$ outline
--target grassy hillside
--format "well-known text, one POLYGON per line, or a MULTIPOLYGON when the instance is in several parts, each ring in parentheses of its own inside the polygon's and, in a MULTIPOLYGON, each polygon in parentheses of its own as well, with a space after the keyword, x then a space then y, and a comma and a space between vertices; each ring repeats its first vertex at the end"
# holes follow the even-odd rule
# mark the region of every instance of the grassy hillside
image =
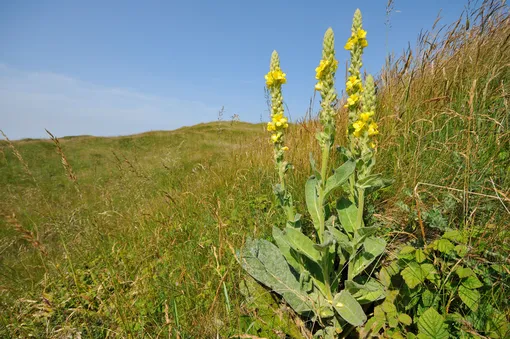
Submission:
MULTIPOLYGON (((286 222, 271 191, 276 180, 272 151, 264 125, 223 122, 115 138, 102 138, 86 136, 59 138, 62 154, 51 140, 0 141, 0 299, 0 337, 148 337, 195 338, 232 337, 244 333, 260 337, 299 337, 303 326, 267 293, 260 293, 237 263, 235 254, 249 236, 271 239, 271 227, 286 222)), ((380 125, 376 170, 396 180, 392 186, 369 199, 364 222, 380 226, 391 244, 384 259, 392 259, 401 245, 431 243, 447 230, 460 229, 469 233, 469 254, 463 261, 484 271, 484 283, 493 288, 484 289, 479 309, 487 310, 485 319, 478 313, 463 327, 467 337, 504 337, 508 329, 501 326, 501 333, 481 330, 493 314, 501 315, 507 323, 510 318, 509 304, 510 146, 509 98, 510 88, 510 22, 507 6, 488 2, 451 25, 420 35, 418 46, 398 58, 390 58, 377 81, 378 94, 376 119, 380 125)), ((289 160, 294 166, 288 182, 299 210, 304 210, 303 186, 310 172, 309 154, 318 150, 315 135, 320 126, 314 116, 292 125, 287 138, 289 160)), ((337 126, 340 145, 346 129, 346 112, 339 107, 337 126)))

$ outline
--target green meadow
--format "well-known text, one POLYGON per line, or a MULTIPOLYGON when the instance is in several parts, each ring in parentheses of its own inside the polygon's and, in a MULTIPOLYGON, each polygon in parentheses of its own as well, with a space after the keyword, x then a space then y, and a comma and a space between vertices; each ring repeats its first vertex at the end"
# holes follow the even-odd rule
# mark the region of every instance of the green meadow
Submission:
MULTIPOLYGON (((266 125, 232 121, 216 121, 170 131, 154 131, 137 135, 113 137, 75 136, 41 140, 0 141, 0 338, 319 338, 317 320, 298 316, 278 294, 257 283, 240 265, 240 253, 249 238, 273 240, 272 226, 285 227, 286 216, 272 190, 278 179, 266 125)), ((358 338, 510 338, 510 16, 506 4, 486 3, 456 22, 420 35, 417 46, 387 60, 386 65, 375 78, 377 93, 374 119, 379 127, 374 171, 394 180, 392 184, 365 198, 363 224, 377 227, 377 233, 387 244, 384 252, 372 267, 377 281, 387 280, 385 297, 363 308, 369 325, 335 336, 358 338), (400 267, 398 272, 389 272, 396 262, 400 267), (432 316, 432 325, 424 320, 432 316)), ((322 127, 314 111, 304 118, 290 123, 286 135, 286 160, 294 165, 287 175, 287 186, 299 211, 306 211, 305 184, 311 173, 310 154, 320 163, 316 134, 322 127)), ((336 145, 347 145, 348 112, 342 105, 336 105, 336 145)), ((302 213, 303 232, 313 237, 312 216, 302 213)), ((341 67, 336 76, 338 92, 343 91, 344 75, 341 67)), ((344 43, 345 32, 335 32, 338 50, 344 43)), ((331 162, 341 165, 341 156, 333 152, 331 162)))

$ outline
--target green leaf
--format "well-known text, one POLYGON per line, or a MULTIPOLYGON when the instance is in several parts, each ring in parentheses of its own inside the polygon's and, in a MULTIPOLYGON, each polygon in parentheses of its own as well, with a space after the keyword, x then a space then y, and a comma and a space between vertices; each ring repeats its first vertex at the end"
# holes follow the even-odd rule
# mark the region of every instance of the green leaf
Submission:
POLYGON ((448 231, 443 234, 442 238, 445 239, 451 240, 455 242, 462 242, 462 236, 460 232, 461 231, 455 230, 451 231, 448 231))
POLYGON ((434 295, 430 290, 426 289, 422 294, 421 297, 423 306, 427 307, 427 308, 432 306, 434 303, 434 299, 435 299, 434 295))
POLYGON ((406 268, 400 273, 405 282, 408 286, 408 287, 412 289, 416 287, 418 285, 424 282, 426 275, 425 273, 419 264, 415 262, 410 262, 406 268))
POLYGON ((430 308, 424 312, 418 320, 419 338, 440 339, 449 339, 448 327, 444 322, 444 318, 433 308, 430 308))
POLYGON ((332 236, 337 242, 339 245, 339 247, 345 250, 349 253, 352 254, 353 252, 353 248, 349 238, 346 234, 343 233, 339 230, 334 227, 329 227, 328 230, 332 236))
POLYGON ((305 185, 305 196, 306 204, 315 228, 319 229, 321 210, 324 207, 319 204, 318 194, 317 190, 319 181, 316 177, 312 176, 307 181, 305 185))
POLYGON ((468 247, 465 245, 459 244, 461 245, 456 245, 454 249, 458 256, 463 257, 468 253, 468 247))
POLYGON ((461 266, 457 268, 455 272, 461 279, 471 276, 475 276, 475 274, 470 268, 466 268, 461 266))
POLYGON ((339 220, 343 228, 346 232, 353 233, 355 228, 357 216, 357 208, 353 202, 342 196, 337 202, 336 207, 339 220))
POLYGON ((450 242, 449 240, 445 239, 439 239, 437 243, 437 248, 440 252, 448 254, 450 252, 455 249, 455 245, 450 242))
POLYGON ((401 259, 405 259, 410 260, 414 258, 414 256, 415 248, 411 246, 404 246, 400 251, 398 255, 398 258, 401 259))
POLYGON ((345 289, 349 291, 354 298, 361 304, 365 304, 373 302, 377 300, 383 299, 385 296, 385 290, 383 285, 374 279, 370 279, 369 281, 364 284, 359 284, 353 281, 349 280, 345 281, 345 289))
POLYGON ((291 271, 285 259, 277 247, 268 241, 263 239, 253 240, 248 240, 240 258, 242 267, 254 278, 277 293, 281 295, 294 310, 299 314, 303 314, 311 312, 316 308, 316 304, 319 300, 319 296, 313 293, 308 294, 302 291, 300 283, 291 271))
POLYGON ((478 305, 480 300, 480 293, 475 289, 470 289, 462 285, 461 285, 458 290, 459 296, 466 306, 468 306, 472 311, 476 311, 478 309, 478 305))
POLYGON ((339 187, 344 183, 345 183, 355 170, 356 163, 352 160, 347 161, 335 170, 334 174, 327 179, 324 191, 325 200, 329 194, 335 189, 339 187))
POLYGON ((470 289, 476 289, 482 287, 483 285, 478 278, 474 275, 473 276, 469 276, 461 280, 461 284, 467 288, 470 289))
POLYGON ((346 290, 342 290, 340 293, 336 294, 333 300, 333 306, 336 312, 346 321, 352 325, 357 326, 361 326, 367 319, 367 318, 361 306, 355 298, 346 290))
POLYGON ((299 230, 295 228, 289 227, 285 227, 284 238, 288 243, 292 249, 293 249, 297 252, 306 256, 310 259, 318 263, 321 261, 321 254, 318 250, 314 248, 314 242, 299 230))
POLYGON ((392 184, 393 180, 383 178, 381 174, 373 174, 359 180, 356 184, 357 188, 365 189, 367 195, 377 190, 388 186, 392 184))
POLYGON ((384 252, 386 246, 386 242, 384 239, 375 237, 369 237, 365 239, 363 245, 364 251, 360 251, 354 258, 352 266, 353 272, 353 277, 357 276, 364 270, 380 255, 384 252))
POLYGON ((412 319, 409 315, 402 313, 398 315, 398 318, 399 322, 407 326, 410 326, 412 323, 412 319))
POLYGON ((425 263, 427 264, 421 264, 420 266, 424 274, 426 279, 433 280, 434 280, 434 276, 438 273, 437 272, 433 264, 431 264, 425 263))
POLYGON ((415 252, 415 256, 416 262, 421 263, 427 258, 426 255, 422 249, 417 249, 415 252))
POLYGON ((277 227, 273 227, 272 234, 275 241, 278 247, 288 263, 299 273, 303 272, 303 266, 295 259, 291 253, 291 247, 285 239, 283 231, 277 227))

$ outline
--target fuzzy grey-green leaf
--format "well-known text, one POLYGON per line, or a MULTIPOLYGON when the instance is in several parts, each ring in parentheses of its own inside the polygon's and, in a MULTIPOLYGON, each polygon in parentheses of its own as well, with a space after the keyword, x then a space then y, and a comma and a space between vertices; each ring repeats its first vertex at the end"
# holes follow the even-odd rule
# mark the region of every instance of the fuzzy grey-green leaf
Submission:
POLYGON ((354 161, 349 160, 336 169, 333 175, 326 180, 326 184, 324 192, 324 196, 326 197, 335 189, 341 186, 351 176, 355 169, 356 165, 354 161))
POLYGON ((357 326, 361 326, 367 319, 367 318, 361 306, 357 300, 348 292, 348 291, 344 290, 337 294, 336 294, 333 300, 333 306, 336 312, 346 321, 352 325, 357 326))

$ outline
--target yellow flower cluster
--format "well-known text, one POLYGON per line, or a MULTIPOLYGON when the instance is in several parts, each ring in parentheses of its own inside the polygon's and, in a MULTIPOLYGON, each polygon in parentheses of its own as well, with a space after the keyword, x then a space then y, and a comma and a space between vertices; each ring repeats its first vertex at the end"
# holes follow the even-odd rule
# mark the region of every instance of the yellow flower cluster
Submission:
POLYGON ((350 93, 362 92, 362 83, 360 79, 356 76, 351 76, 348 79, 347 83, 346 81, 346 89, 347 93, 352 94, 350 93))
POLYGON ((269 71, 265 76, 266 84, 268 88, 274 85, 278 85, 285 84, 286 82, 286 74, 284 73, 279 69, 271 71, 269 71))
POLYGON ((347 50, 352 50, 356 44, 358 44, 363 48, 367 47, 368 45, 368 41, 367 43, 366 36, 367 32, 364 30, 360 28, 354 34, 353 32, 351 36, 344 47, 347 50))
POLYGON ((271 137, 271 142, 275 143, 279 142, 283 134, 283 131, 288 128, 289 124, 287 118, 281 113, 277 113, 279 114, 272 115, 272 121, 267 123, 267 130, 273 133, 271 137))
POLYGON ((320 81, 314 86, 317 91, 321 91, 323 89, 323 85, 322 80, 324 80, 325 76, 328 74, 334 73, 337 70, 338 66, 338 60, 334 59, 332 63, 330 60, 326 60, 322 59, 320 62, 319 66, 315 68, 316 74, 316 79, 320 81))
MULTIPOLYGON (((354 128, 353 135, 358 138, 365 135, 365 131, 368 136, 374 136, 379 134, 377 122, 376 124, 372 119, 374 112, 370 111, 372 112, 367 112, 361 113, 358 120, 353 123, 352 127, 354 128)), ((371 147, 374 144, 372 143, 371 147)))
POLYGON ((360 100, 360 95, 357 93, 352 93, 347 99, 347 103, 343 106, 347 108, 352 108, 357 106, 360 100))

